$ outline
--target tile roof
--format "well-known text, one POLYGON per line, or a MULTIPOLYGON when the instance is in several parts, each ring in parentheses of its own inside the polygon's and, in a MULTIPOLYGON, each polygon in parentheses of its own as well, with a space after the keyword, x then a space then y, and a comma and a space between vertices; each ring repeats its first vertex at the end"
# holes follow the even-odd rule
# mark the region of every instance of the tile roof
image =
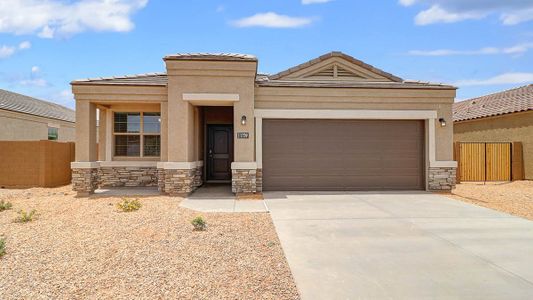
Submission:
POLYGON ((122 76, 104 77, 92 78, 75 80, 70 83, 72 84, 96 84, 135 85, 144 85, 163 86, 167 86, 167 77, 166 73, 146 73, 144 74, 126 75, 122 76))
POLYGON ((164 60, 213 60, 234 61, 257 61, 257 59, 254 55, 235 53, 179 53, 175 54, 164 56, 164 60))
MULTIPOLYGON (((417 81, 405 80, 383 71, 343 53, 339 52, 331 52, 315 59, 282 72, 272 75, 258 73, 256 76, 256 85, 261 86, 309 87, 366 87, 389 88, 417 88, 440 89, 456 89, 452 86, 443 84, 417 81), (280 79, 281 77, 309 66, 310 65, 324 60, 332 57, 341 57, 353 63, 392 80, 391 82, 370 82, 304 81, 300 81, 280 79)), ((72 84, 77 85, 85 84, 108 85, 131 85, 154 86, 166 86, 168 82, 166 73, 149 73, 145 74, 129 75, 111 77, 93 78, 72 81, 72 84)), ((207 53, 177 53, 179 54, 169 55, 163 59, 204 60, 220 60, 245 61, 250 60, 257 61, 256 57, 251 55, 243 54, 221 53, 217 54, 207 53)))
POLYGON ((48 118, 70 122, 75 122, 75 111, 60 105, 33 98, 31 97, 8 91, 0 89, 0 109, 23 113, 48 118))
POLYGON ((453 106, 453 117, 454 121, 461 121, 481 118, 524 111, 533 110, 533 84, 529 84, 521 87, 500 92, 455 103, 453 106))

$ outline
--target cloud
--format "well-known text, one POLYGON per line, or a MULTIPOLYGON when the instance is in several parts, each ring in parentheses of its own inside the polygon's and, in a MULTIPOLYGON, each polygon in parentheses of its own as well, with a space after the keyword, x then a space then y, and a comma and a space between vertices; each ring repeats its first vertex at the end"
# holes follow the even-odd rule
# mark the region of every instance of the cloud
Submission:
POLYGON ((149 0, 83 0, 73 1, 51 0, 19 0, 17 1, 0 1, 0 32, 15 34, 36 34, 42 38, 52 38, 58 36, 69 36, 86 31, 108 31, 123 32, 132 30, 134 25, 130 18, 135 12, 145 7, 149 0))
POLYGON ((21 50, 30 49, 31 47, 31 43, 28 41, 24 41, 20 43, 18 47, 21 50))
POLYGON ((301 2, 303 5, 316 4, 321 3, 325 3, 333 1, 334 0, 301 0, 301 2))
POLYGON ((515 84, 523 84, 533 82, 533 73, 519 72, 513 73, 506 73, 499 75, 486 79, 475 79, 461 80, 454 83, 454 85, 461 86, 469 86, 492 85, 515 84))
POLYGON ((481 19, 493 14, 498 14, 503 25, 514 25, 533 20, 533 1, 523 0, 506 0, 504 1, 498 0, 404 0, 399 0, 399 4, 407 7, 419 4, 430 7, 419 12, 415 17, 415 24, 420 25, 426 25, 438 23, 452 23, 467 20, 481 19))
POLYGON ((494 55, 499 54, 520 55, 526 53, 528 50, 533 48, 533 43, 525 43, 506 48, 486 47, 475 50, 456 50, 448 49, 426 50, 412 50, 408 51, 407 55, 418 56, 448 56, 471 55, 494 55))
POLYGON ((41 78, 28 78, 30 79, 25 79, 18 82, 18 85, 24 86, 41 87, 45 87, 49 85, 47 81, 45 79, 41 78))
POLYGON ((40 72, 40 68, 38 66, 34 66, 31 68, 31 71, 32 73, 36 73, 40 72))
POLYGON ((434 5, 428 9, 421 12, 416 15, 415 20, 415 24, 420 25, 426 25, 436 23, 452 23, 465 20, 472 19, 479 19, 484 17, 486 15, 476 12, 466 12, 462 13, 450 12, 442 8, 438 5, 434 5))
POLYGON ((252 16, 237 20, 233 21, 232 24, 237 27, 258 27, 281 28, 293 28, 302 27, 310 24, 314 21, 313 18, 297 17, 293 17, 285 15, 281 15, 273 12, 268 12, 266 13, 259 13, 252 16))
POLYGON ((30 48, 31 48, 31 43, 27 41, 23 41, 25 42, 22 42, 17 46, 0 45, 0 59, 4 59, 9 57, 13 55, 17 52, 22 50, 26 50, 30 48))
POLYGON ((16 49, 15 47, 3 45, 0 48, 0 59, 6 58, 9 57, 15 53, 16 49))

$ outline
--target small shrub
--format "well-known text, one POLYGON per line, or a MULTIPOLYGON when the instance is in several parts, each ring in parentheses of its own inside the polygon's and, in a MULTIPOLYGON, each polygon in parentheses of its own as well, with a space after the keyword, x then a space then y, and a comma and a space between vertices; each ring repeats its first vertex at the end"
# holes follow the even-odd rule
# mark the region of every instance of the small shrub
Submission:
POLYGON ((0 258, 6 254, 5 246, 6 247, 5 239, 4 237, 0 237, 0 258))
POLYGON ((16 217, 15 222, 21 223, 25 223, 33 221, 36 214, 36 210, 34 209, 33 209, 29 212, 24 211, 26 210, 21 210, 18 212, 19 214, 17 218, 16 217))
POLYGON ((6 251, 5 248, 6 245, 5 244, 5 238, 1 237, 0 238, 0 258, 5 255, 6 251))
POLYGON ((129 212, 136 211, 140 209, 142 205, 138 199, 134 199, 130 200, 126 198, 123 198, 121 202, 117 204, 117 208, 122 211, 125 212, 129 212))
POLYGON ((207 224, 205 220, 204 220, 202 216, 198 216, 192 220, 191 223, 196 231, 201 231, 206 230, 207 226, 207 224))
POLYGON ((6 210, 8 210, 12 208, 12 204, 9 202, 7 202, 3 200, 1 200, 0 203, 0 212, 6 210))

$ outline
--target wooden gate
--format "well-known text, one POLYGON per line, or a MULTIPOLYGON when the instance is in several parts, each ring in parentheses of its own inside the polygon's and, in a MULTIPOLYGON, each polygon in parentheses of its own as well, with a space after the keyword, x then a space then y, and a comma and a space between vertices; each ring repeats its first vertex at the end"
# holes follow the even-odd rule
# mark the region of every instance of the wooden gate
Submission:
POLYGON ((511 150, 511 143, 474 143, 460 142, 456 153, 459 170, 458 174, 461 181, 511 181, 511 163, 512 159, 511 150))

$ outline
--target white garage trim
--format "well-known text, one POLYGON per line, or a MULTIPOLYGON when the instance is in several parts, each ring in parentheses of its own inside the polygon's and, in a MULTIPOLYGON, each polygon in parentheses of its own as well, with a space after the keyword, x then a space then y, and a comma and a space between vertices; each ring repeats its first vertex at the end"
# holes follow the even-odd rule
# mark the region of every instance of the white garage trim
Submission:
POLYGON ((433 110, 317 110, 295 109, 290 110, 276 109, 257 109, 253 112, 256 118, 296 119, 379 119, 399 119, 410 120, 415 119, 419 120, 428 119, 437 119, 437 112, 433 110))
POLYGON ((262 168, 262 119, 360 119, 389 120, 428 120, 428 149, 429 167, 457 167, 457 162, 453 161, 436 161, 436 150, 435 127, 437 116, 437 111, 433 110, 329 110, 283 109, 255 109, 254 113, 256 120, 256 160, 258 168, 262 168))

